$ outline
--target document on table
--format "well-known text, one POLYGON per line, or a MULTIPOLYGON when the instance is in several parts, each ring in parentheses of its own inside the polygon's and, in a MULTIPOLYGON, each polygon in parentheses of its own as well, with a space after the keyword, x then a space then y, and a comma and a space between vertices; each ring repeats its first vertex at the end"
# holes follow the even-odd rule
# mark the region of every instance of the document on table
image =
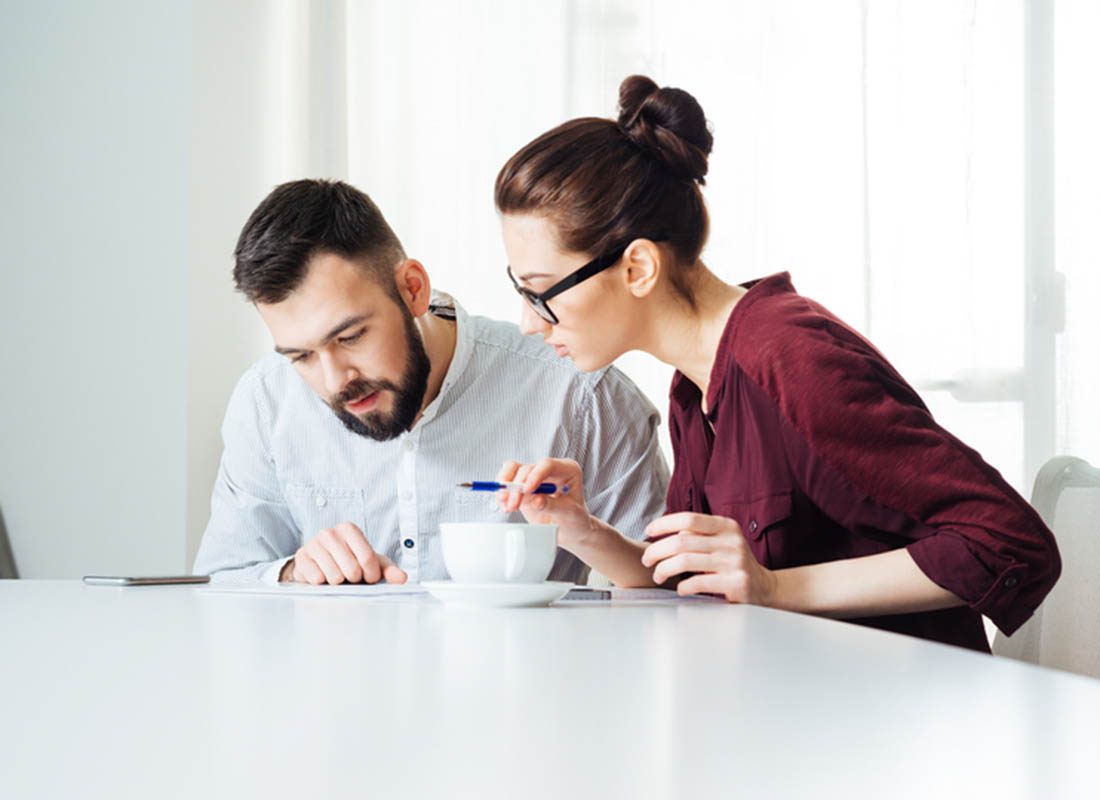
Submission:
POLYGON ((209 584, 199 593, 234 593, 276 595, 337 596, 354 596, 372 598, 382 598, 407 597, 427 594, 427 590, 419 584, 348 584, 315 586, 301 583, 289 583, 271 584, 226 582, 209 584))
MULTIPOLYGON (((421 584, 348 584, 315 586, 307 584, 294 583, 267 584, 226 582, 209 584, 195 591, 204 594, 249 594, 279 596, 341 596, 391 600, 410 600, 428 596, 427 590, 421 584)), ((719 598, 706 595, 694 596, 680 596, 676 591, 657 588, 624 589, 613 587, 595 587, 577 586, 555 604, 582 604, 601 603, 624 604, 662 604, 710 602, 724 602, 719 598)))

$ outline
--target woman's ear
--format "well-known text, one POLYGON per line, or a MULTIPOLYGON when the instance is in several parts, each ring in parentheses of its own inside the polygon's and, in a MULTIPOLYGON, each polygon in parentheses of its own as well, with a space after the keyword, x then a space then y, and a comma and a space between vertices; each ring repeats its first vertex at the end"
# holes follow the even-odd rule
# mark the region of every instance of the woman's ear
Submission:
POLYGON ((399 293, 413 317, 420 317, 429 311, 431 290, 430 279, 425 268, 420 262, 413 259, 407 259, 398 264, 395 270, 395 281, 399 293))
POLYGON ((649 239, 639 239, 632 242, 624 252, 623 263, 626 268, 624 272, 628 290, 637 298, 647 297, 656 287, 663 265, 664 255, 659 247, 649 239))

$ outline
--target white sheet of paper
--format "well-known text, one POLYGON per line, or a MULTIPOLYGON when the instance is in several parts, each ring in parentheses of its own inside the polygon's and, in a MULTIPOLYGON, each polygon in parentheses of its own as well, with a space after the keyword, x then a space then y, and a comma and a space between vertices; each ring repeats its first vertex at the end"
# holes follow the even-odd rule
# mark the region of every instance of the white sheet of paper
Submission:
POLYGON ((275 585, 252 583, 235 583, 227 582, 209 584, 199 591, 203 593, 235 593, 281 595, 332 596, 392 597, 400 595, 407 596, 423 595, 428 593, 420 584, 348 584, 316 586, 298 583, 283 583, 275 585))

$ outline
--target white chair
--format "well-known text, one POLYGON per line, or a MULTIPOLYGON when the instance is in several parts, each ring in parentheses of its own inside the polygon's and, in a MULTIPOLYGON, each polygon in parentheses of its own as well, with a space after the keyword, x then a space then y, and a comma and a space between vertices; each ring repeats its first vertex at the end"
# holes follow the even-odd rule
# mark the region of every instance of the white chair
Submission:
POLYGON ((6 579, 17 578, 18 576, 4 522, 2 512, 0 512, 0 579, 6 579))
POLYGON ((1077 458, 1064 456, 1052 459, 1043 466, 1036 478, 1033 491, 1032 504, 1055 534, 1062 561, 1061 577, 1033 617, 1010 638, 997 632, 992 646, 995 654, 1100 678, 1100 470, 1077 458))

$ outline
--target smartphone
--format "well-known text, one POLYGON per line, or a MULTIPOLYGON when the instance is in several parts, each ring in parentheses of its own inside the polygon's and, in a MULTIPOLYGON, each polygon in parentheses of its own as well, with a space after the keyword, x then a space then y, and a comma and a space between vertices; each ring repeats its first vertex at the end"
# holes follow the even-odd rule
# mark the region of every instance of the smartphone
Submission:
POLYGON ((584 586, 575 586, 568 591, 562 600, 571 601, 585 600, 608 601, 612 599, 612 594, 610 589, 595 588, 584 586))
POLYGON ((83 581, 90 585, 123 586, 163 585, 190 584, 203 584, 209 582, 209 576, 201 575, 184 575, 182 576, 147 577, 88 576, 84 576, 83 581))

